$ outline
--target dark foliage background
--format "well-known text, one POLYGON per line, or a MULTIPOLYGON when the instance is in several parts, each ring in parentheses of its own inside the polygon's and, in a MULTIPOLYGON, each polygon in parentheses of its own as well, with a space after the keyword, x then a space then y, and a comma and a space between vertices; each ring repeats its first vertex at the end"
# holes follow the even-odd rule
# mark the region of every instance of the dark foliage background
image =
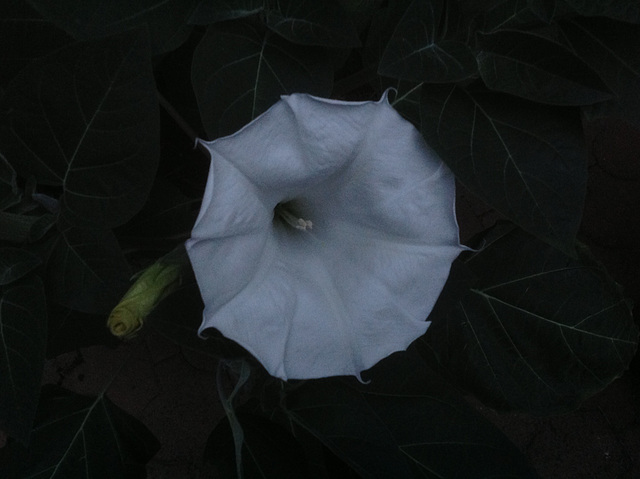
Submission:
POLYGON ((501 222, 478 233, 469 245, 478 249, 457 259, 426 335, 365 373, 366 385, 345 377, 284 383, 269 376, 240 347, 219 336, 204 342, 196 336, 202 305, 193 280, 165 299, 147 320, 149 328, 218 362, 218 393, 227 417, 211 433, 205 455, 222 477, 495 477, 538 477, 523 455, 464 399, 471 396, 495 409, 542 415, 572 410, 625 372, 636 352, 638 334, 629 300, 586 245, 597 233, 579 234, 589 180, 588 153, 623 130, 622 142, 638 137, 640 126, 640 7, 635 0, 583 1, 571 0, 324 0, 163 0, 5 1, 0 7, 0 308, 0 428, 10 439, 0 451, 2 477, 145 477, 145 465, 159 445, 144 425, 122 411, 105 396, 87 397, 40 384, 46 359, 87 345, 116 343, 105 328, 106 316, 129 286, 131 276, 185 241, 196 218, 209 160, 192 146, 195 137, 213 139, 233 132, 270 107, 283 94, 298 92, 350 100, 378 99, 385 89, 393 86, 392 104, 417 127, 455 173, 461 188, 488 205, 501 222), (619 125, 608 137, 602 124, 619 125), (598 129, 599 144, 585 141, 598 129))

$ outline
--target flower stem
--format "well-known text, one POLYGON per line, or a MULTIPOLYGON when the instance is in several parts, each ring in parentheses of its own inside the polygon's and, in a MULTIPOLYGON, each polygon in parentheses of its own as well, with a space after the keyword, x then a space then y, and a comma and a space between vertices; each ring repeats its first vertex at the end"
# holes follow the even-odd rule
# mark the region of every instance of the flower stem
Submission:
POLYGON ((209 152, 201 143, 196 132, 165 97, 161 94, 159 90, 156 90, 158 99, 160 104, 167 113, 176 123, 180 128, 198 148, 208 156, 209 156, 209 152))

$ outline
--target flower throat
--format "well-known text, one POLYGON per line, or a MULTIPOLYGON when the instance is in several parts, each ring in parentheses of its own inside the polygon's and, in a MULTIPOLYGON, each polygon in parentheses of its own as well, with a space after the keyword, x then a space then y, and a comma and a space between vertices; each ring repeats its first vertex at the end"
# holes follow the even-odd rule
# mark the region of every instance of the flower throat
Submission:
POLYGON ((303 218, 295 214, 295 209, 292 201, 282 203, 278 203, 274 209, 274 220, 277 219, 290 226, 298 230, 304 231, 308 231, 312 229, 313 225, 312 221, 303 218))

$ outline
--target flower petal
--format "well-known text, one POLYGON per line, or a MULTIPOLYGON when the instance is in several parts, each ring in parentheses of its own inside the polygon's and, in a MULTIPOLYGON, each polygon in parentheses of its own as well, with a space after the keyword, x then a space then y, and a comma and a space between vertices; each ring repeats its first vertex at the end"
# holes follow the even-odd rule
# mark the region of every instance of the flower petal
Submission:
POLYGON ((266 193, 276 193, 276 203, 299 194, 309 186, 318 184, 340 171, 353 157, 353 153, 367 132, 369 119, 376 109, 377 104, 372 102, 352 103, 338 103, 306 95, 285 96, 265 113, 234 134, 205 144, 209 149, 213 157, 220 156, 233 159, 233 163, 249 180, 266 193))
POLYGON ((406 349, 430 325, 426 320, 446 281, 451 263, 461 250, 454 210, 455 192, 453 175, 424 141, 419 133, 388 104, 385 96, 378 102, 341 102, 299 94, 287 96, 236 134, 206 144, 212 154, 212 166, 201 213, 187 246, 206 307, 200 332, 213 326, 251 351, 275 377, 303 379, 336 375, 356 375, 395 351, 406 349), (313 223, 312 231, 300 231, 273 219, 275 206, 286 201, 295 201, 296 213, 313 223))
POLYGON ((221 305, 230 300, 245 287, 254 275, 272 222, 273 211, 266 206, 258 190, 239 170, 223 157, 218 155, 212 162, 200 212, 186 247, 193 263, 195 257, 204 270, 200 273, 200 267, 194 268, 205 304, 221 305))

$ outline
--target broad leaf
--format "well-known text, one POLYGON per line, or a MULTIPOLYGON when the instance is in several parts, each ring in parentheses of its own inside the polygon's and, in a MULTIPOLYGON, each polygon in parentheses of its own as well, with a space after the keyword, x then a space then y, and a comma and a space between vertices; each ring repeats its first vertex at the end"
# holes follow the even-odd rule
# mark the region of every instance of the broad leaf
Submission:
POLYGON ((24 249, 8 247, 0 247, 0 285, 6 285, 21 278, 41 264, 41 259, 36 255, 24 249))
POLYGON ((2 154, 0 154, 0 212, 17 203, 20 199, 20 194, 18 190, 16 179, 16 172, 2 154))
POLYGON ((32 424, 35 416, 45 359, 47 328, 47 315, 44 292, 41 281, 37 276, 22 280, 0 290, 0 425, 5 432, 25 445, 29 442, 32 424))
POLYGON ((245 17, 257 14, 263 11, 264 7, 264 0, 201 0, 190 16, 189 23, 197 25, 206 25, 216 23, 227 20, 231 20, 245 17))
POLYGON ((387 5, 382 5, 373 12, 371 20, 367 30, 366 39, 362 50, 363 62, 365 66, 378 68, 379 61, 390 39, 408 7, 412 2, 412 0, 396 0, 387 5))
POLYGON ((421 91, 423 83, 408 82, 400 80, 395 82, 394 91, 391 97, 391 104, 402 116, 413 124, 419 130, 421 130, 420 103, 422 94, 421 91))
POLYGON ((194 277, 184 279, 184 286, 160 302, 146 319, 145 325, 164 337, 186 349, 210 356, 214 362, 222 359, 251 358, 250 353, 233 341, 212 330, 208 330, 206 340, 198 336, 198 329, 202 321, 202 314, 204 306, 194 277))
POLYGON ((88 313, 108 313, 116 304, 128 287, 131 274, 129 267, 112 232, 108 230, 83 229, 71 227, 60 231, 54 242, 48 262, 48 287, 53 299, 64 306, 88 313))
POLYGON ((117 230, 118 239, 126 239, 127 243, 136 242, 141 249, 150 250, 155 249, 160 250, 173 248, 177 242, 185 240, 189 237, 197 216, 201 199, 188 198, 169 182, 157 177, 147 202, 141 211, 125 225, 117 230))
POLYGON ((526 230, 566 251, 571 251, 580 220, 586 188, 587 160, 579 119, 574 109, 548 108, 536 104, 474 88, 465 90, 455 86, 431 86, 422 90, 422 120, 423 132, 428 142, 442 157, 462 183, 485 202, 526 230))
POLYGON ((568 5, 581 15, 593 17, 607 17, 625 22, 640 23, 640 6, 637 0, 591 0, 587 1, 583 0, 558 0, 568 5))
POLYGON ((198 0, 141 0, 134 2, 127 0, 59 0, 55 2, 44 0, 27 0, 44 18, 53 22, 79 40, 95 40, 142 27, 149 31, 151 50, 156 54, 166 52, 178 47, 188 37, 189 29, 186 22, 198 0))
POLYGON ((373 368, 368 376, 370 384, 360 384, 355 379, 331 378, 308 381, 286 392, 284 407, 290 421, 306 429, 313 434, 363 477, 424 478, 490 478, 497 477, 525 479, 538 477, 520 453, 494 426, 477 414, 462 398, 447 387, 438 376, 426 368, 412 349, 386 359, 373 368))
POLYGON ((612 95, 599 76, 581 60, 559 44, 539 36, 523 32, 513 31, 502 31, 490 34, 477 34, 479 50, 477 58, 480 75, 490 89, 503 92, 542 103, 561 105, 588 105, 609 99, 612 95))
POLYGON ((527 2, 530 9, 533 13, 545 23, 548 24, 552 21, 555 15, 557 6, 556 5, 556 0, 528 0, 527 2))
MULTIPOLYGON (((242 454, 242 469, 245 477, 250 478, 295 479, 309 477, 309 472, 302 448, 291 433, 281 426, 261 416, 249 413, 238 412, 237 417, 243 431, 242 454)), ((236 453, 231 429, 228 418, 224 418, 216 427, 208 439, 204 455, 205 460, 215 465, 221 477, 235 477, 237 466, 235 462, 236 453)))
POLYGON ((63 190, 61 201, 62 215, 73 224, 109 227, 124 223, 143 205, 151 185, 159 157, 159 115, 146 36, 138 31, 105 40, 72 45, 31 63, 10 85, 1 106, 2 110, 9 112, 0 124, 0 147, 22 177, 34 175, 40 183, 62 186, 63 190))
POLYGON ((204 126, 211 139, 233 133, 257 116, 265 111, 279 99, 280 95, 298 92, 326 96, 330 93, 332 78, 330 65, 321 51, 310 47, 302 47, 289 43, 268 31, 263 31, 246 23, 237 23, 228 28, 210 27, 195 51, 192 66, 192 80, 204 126))
POLYGON ((143 424, 114 405, 103 395, 93 398, 77 395, 53 386, 44 386, 29 447, 25 448, 15 444, 11 444, 0 450, 0 471, 3 477, 62 479, 79 479, 146 478, 145 464, 159 448, 158 442, 143 424))
POLYGON ((581 18, 561 23, 562 31, 576 53, 600 75, 611 91, 615 93, 615 98, 602 104, 595 105, 585 110, 590 119, 609 116, 619 117, 634 124, 636 128, 640 128, 640 72, 640 26, 626 24, 602 18, 581 18))
MULTIPOLYGON (((399 92, 397 96, 402 96, 407 89, 411 89, 417 83, 399 79, 381 76, 377 74, 381 58, 397 26, 412 0, 396 0, 390 5, 383 5, 373 11, 366 33, 365 41, 361 50, 363 67, 362 72, 368 74, 370 84, 379 92, 383 92, 390 87, 399 92)), ((405 105, 411 107, 407 110, 400 110, 405 103, 392 101, 393 106, 400 111, 405 118, 411 117, 410 121, 416 125, 420 125, 419 116, 419 108, 417 116, 411 102, 405 105)), ((339 88, 342 82, 338 80, 335 85, 333 94, 340 96, 339 88)), ((343 89, 347 92, 351 91, 353 87, 343 89)), ((393 93, 389 99, 394 100, 393 93)))
POLYGON ((6 241, 14 243, 30 243, 38 240, 56 223, 56 218, 53 214, 35 215, 31 215, 7 212, 0 212, 0 241, 6 241))
POLYGON ((558 413, 578 407, 583 400, 604 388, 627 368, 636 351, 638 334, 629 306, 616 285, 596 266, 569 257, 516 228, 497 228, 479 240, 480 250, 463 258, 464 263, 475 277, 475 282, 469 291, 446 316, 438 317, 422 339, 455 381, 486 403, 499 408, 538 414, 558 413))
POLYGON ((51 301, 48 305, 48 326, 47 349, 46 353, 47 359, 54 359, 62 354, 72 352, 84 347, 99 345, 114 349, 121 344, 121 340, 115 337, 105 325, 105 313, 92 315, 67 308, 51 301))
POLYGON ((478 22, 483 32, 491 32, 506 29, 526 29, 534 27, 539 27, 549 23, 550 19, 546 16, 550 13, 539 4, 546 0, 505 0, 486 9, 481 15, 481 20, 478 22))
POLYGON ((329 0, 318 2, 314 0, 266 0, 265 22, 268 28, 290 41, 298 44, 345 48, 361 46, 355 27, 350 21, 345 13, 336 2, 329 0))
POLYGON ((43 20, 41 16, 27 3, 23 1, 13 1, 9 2, 0 2, 0 57, 3 61, 0 71, 0 85, 4 86, 32 59, 43 56, 73 41, 72 37, 51 23, 43 20))
POLYGON ((441 0, 430 2, 414 0, 400 21, 383 54, 378 71, 381 75, 420 82, 437 83, 456 82, 472 76, 477 70, 476 61, 469 47, 450 33, 446 28, 451 27, 449 15, 454 15, 449 11, 454 5, 452 1, 448 3, 441 0))

